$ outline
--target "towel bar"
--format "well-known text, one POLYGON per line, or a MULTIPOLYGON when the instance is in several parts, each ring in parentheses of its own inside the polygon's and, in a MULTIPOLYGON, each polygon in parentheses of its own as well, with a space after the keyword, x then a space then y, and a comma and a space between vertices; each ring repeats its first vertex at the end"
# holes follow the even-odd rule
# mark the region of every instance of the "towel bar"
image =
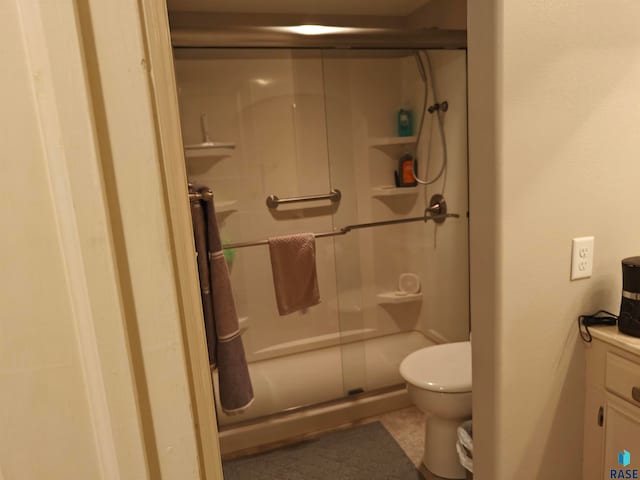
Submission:
MULTIPOLYGON (((459 218, 460 214, 448 213, 446 201, 442 195, 436 194, 431 197, 430 204, 425 210, 423 216, 398 219, 348 225, 337 230, 313 234, 317 238, 339 236, 344 235, 354 230, 383 226, 416 222, 420 221, 425 222, 430 220, 438 224, 443 223, 448 218, 459 218)), ((223 245, 223 249, 233 249, 257 246, 262 245, 268 245, 269 241, 265 239, 256 241, 227 244, 223 245)))

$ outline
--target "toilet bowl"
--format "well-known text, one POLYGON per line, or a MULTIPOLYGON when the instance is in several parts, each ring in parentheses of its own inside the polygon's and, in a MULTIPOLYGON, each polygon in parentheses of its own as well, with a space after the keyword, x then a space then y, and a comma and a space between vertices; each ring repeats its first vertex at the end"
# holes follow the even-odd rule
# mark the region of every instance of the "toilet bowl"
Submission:
POLYGON ((471 342, 459 342, 423 348, 408 355, 400 364, 400 374, 407 383, 409 395, 414 405, 426 414, 425 441, 425 448, 423 456, 423 464, 432 473, 440 477, 452 479, 465 479, 465 471, 460 464, 456 450, 457 428, 462 422, 471 418, 471 342))

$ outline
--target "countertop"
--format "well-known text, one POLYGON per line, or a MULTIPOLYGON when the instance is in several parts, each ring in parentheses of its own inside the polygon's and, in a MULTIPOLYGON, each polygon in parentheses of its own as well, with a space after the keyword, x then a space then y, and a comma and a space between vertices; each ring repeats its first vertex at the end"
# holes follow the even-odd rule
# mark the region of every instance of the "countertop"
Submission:
POLYGON ((640 338, 633 337, 620 332, 617 326, 596 326, 588 328, 594 338, 595 338, 640 356, 640 338))

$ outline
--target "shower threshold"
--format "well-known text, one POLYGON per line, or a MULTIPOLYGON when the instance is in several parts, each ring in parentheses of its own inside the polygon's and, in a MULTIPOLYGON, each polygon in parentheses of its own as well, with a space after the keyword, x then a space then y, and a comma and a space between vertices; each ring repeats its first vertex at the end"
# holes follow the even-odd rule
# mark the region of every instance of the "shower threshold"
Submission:
POLYGON ((295 443, 320 432, 355 423, 363 419, 410 406, 411 402, 404 384, 400 384, 309 406, 295 407, 271 415, 220 428, 220 441, 222 457, 225 460, 266 451, 295 443))

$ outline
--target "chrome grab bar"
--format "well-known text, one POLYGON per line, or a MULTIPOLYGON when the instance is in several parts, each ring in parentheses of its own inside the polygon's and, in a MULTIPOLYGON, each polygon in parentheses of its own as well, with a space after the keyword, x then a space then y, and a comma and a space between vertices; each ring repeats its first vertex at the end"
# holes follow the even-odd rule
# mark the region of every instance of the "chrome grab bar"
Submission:
POLYGON ((276 209, 279 205, 292 203, 312 201, 329 199, 332 202, 339 202, 341 199, 341 192, 337 189, 332 189, 329 193, 325 194, 312 195, 306 196, 283 198, 282 199, 275 195, 269 195, 266 200, 266 205, 271 209, 276 209))

